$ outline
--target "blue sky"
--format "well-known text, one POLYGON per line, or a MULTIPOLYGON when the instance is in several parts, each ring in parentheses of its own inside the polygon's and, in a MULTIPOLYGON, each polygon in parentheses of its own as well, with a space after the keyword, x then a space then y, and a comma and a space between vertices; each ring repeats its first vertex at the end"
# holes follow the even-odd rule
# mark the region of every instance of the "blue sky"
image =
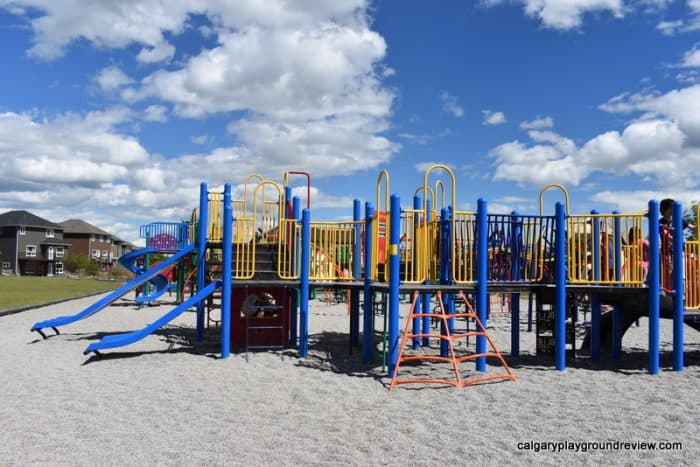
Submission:
MULTIPOLYGON (((244 176, 256 172, 281 183, 284 170, 302 170, 312 173, 314 219, 337 219, 351 214, 353 197, 374 202, 378 172, 388 169, 391 187, 408 207, 426 167, 437 162, 450 166, 456 175, 457 208, 473 210, 479 197, 487 198, 492 211, 537 213, 539 188, 548 183, 563 183, 571 193, 572 211, 579 214, 590 210, 639 212, 650 198, 674 197, 687 203, 700 198, 700 0, 575 0, 387 1, 338 0, 328 1, 126 0, 122 1, 0 0, 0 33, 3 80, 0 89, 0 211, 24 208, 56 222, 77 216, 135 242, 140 223, 186 219, 197 203, 199 182, 205 181, 216 188, 229 181, 240 194, 244 176)), ((548 209, 559 196, 552 192, 546 198, 548 209)), ((431 183, 445 175, 435 171, 431 183)))

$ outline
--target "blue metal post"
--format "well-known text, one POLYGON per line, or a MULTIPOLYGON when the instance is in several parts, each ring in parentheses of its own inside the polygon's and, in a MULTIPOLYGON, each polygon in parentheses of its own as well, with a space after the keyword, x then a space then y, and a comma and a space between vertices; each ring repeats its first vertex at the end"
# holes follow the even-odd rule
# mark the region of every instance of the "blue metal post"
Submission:
MULTIPOLYGON (((411 265, 413 273, 417 273, 418 264, 416 260, 418 259, 417 251, 417 236, 416 234, 420 220, 420 216, 418 212, 422 206, 422 200, 420 196, 415 195, 413 199, 413 208, 415 212, 413 218, 413 230, 411 233, 412 238, 411 241, 411 265)), ((416 316, 413 320, 413 334, 417 335, 421 333, 421 318, 416 316)), ((418 299, 415 304, 414 313, 418 315, 421 314, 422 306, 422 300, 418 299)), ((422 340, 418 337, 414 337, 412 345, 413 349, 419 349, 422 340)), ((414 299, 411 296, 411 301, 414 299)))
MULTIPOLYGON (((601 343, 600 339, 601 327, 601 304, 597 294, 591 294, 591 360, 599 363, 601 354, 601 343)), ((600 280, 600 228, 597 216, 598 211, 592 209, 591 213, 593 216, 591 220, 592 224, 593 238, 592 245, 593 249, 592 254, 592 268, 593 278, 596 282, 600 280)))
MULTIPOLYGON (((352 274, 354 282, 360 279, 361 268, 361 243, 362 227, 360 223, 362 218, 361 203, 360 199, 354 199, 353 204, 354 240, 352 255, 352 274)), ((360 322, 360 308, 359 306, 360 296, 358 288, 353 288, 350 295, 351 307, 350 327, 351 343, 351 349, 360 345, 360 338, 359 334, 360 322)))
POLYGON ((674 202, 673 207, 673 216, 672 220, 673 226, 673 242, 672 246, 673 256, 673 286, 674 290, 673 297, 673 367, 674 371, 682 371, 684 367, 684 356, 683 352, 684 342, 684 310, 685 306, 684 287, 684 253, 683 213, 680 202, 674 202))
POLYGON ((557 202, 555 209, 556 216, 555 223, 556 227, 555 238, 555 284, 556 288, 555 295, 555 358, 557 370, 562 371, 566 368, 566 271, 566 252, 565 243, 566 239, 565 226, 565 216, 564 207, 561 202, 557 202))
POLYGON ((397 195, 392 194, 390 200, 390 242, 388 248, 390 274, 389 279, 389 321, 388 325, 389 329, 388 336, 388 377, 392 377, 398 360, 399 352, 399 340, 398 335, 400 308, 399 309, 400 265, 399 249, 400 235, 400 224, 401 212, 400 199, 397 195))
POLYGON ((223 234, 223 250, 222 259, 223 263, 222 292, 221 343, 221 353, 222 359, 228 358, 230 353, 231 315, 232 291, 232 234, 233 224, 231 194, 231 186, 228 182, 224 187, 223 234))
MULTIPOLYGON (((511 212, 511 240, 512 270, 512 280, 516 282, 521 281, 520 272, 521 231, 521 222, 517 211, 511 212)), ((511 295, 511 355, 515 357, 519 356, 520 318, 520 293, 515 293, 511 295)))
POLYGON ((648 370, 650 374, 659 374, 659 349, 660 345, 659 340, 660 302, 660 261, 659 206, 657 201, 651 200, 648 205, 649 235, 649 268, 648 272, 649 284, 649 340, 648 349, 649 355, 648 370))
MULTIPOLYGON (((422 303, 422 311, 427 315, 423 317, 422 324, 423 334, 427 335, 431 333, 431 319, 427 314, 431 313, 430 301, 431 295, 430 293, 423 293, 421 297, 422 303)), ((426 192, 426 212, 424 213, 426 226, 426 236, 428 231, 428 226, 431 221, 432 200, 428 198, 426 192)), ((430 337, 423 337, 422 342, 422 347, 429 347, 430 343, 430 337)), ((426 280, 424 284, 430 284, 430 280, 426 280)), ((422 253, 426 254, 429 252, 424 252, 422 253)))
MULTIPOLYGON (((440 255, 440 283, 444 285, 449 284, 449 253, 450 249, 449 242, 449 216, 447 208, 442 208, 440 220, 440 244, 441 248, 440 255)), ((445 358, 449 357, 449 344, 445 338, 440 339, 440 353, 441 357, 445 358)), ((446 315, 451 313, 448 293, 442 294, 443 310, 446 315)), ((448 335, 444 320, 440 320, 440 333, 442 337, 448 335)))
MULTIPOLYGON (((614 258, 614 277, 615 281, 620 281, 622 276, 621 270, 622 250, 622 236, 620 231, 621 225, 619 216, 617 218, 618 211, 613 211, 614 219, 614 242, 613 246, 614 250, 613 255, 610 255, 610 248, 609 239, 607 244, 608 248, 608 262, 611 256, 614 258)), ((613 358, 619 361, 622 357, 622 341, 623 333, 622 331, 623 311, 619 306, 615 306, 612 311, 613 315, 613 358)), ((609 267, 609 264, 605 267, 609 267)))
MULTIPOLYGON (((204 289, 206 280, 206 252, 208 241, 208 190, 206 182, 202 182, 200 186, 199 226, 198 241, 197 249, 198 255, 198 261, 197 290, 198 292, 204 289)), ((196 324, 196 341, 202 342, 204 335, 204 309, 205 305, 204 301, 200 301, 197 305, 196 324)))
MULTIPOLYGON (((476 285, 477 315, 483 326, 487 328, 487 316, 488 296, 487 292, 488 270, 488 248, 487 237, 488 233, 487 218, 487 201, 481 197, 478 201, 476 218, 477 226, 476 238, 477 246, 476 250, 477 258, 477 281, 476 285)), ((476 354, 482 354, 486 352, 486 337, 481 335, 476 338, 476 354)), ((486 364, 485 357, 480 357, 476 359, 476 370, 482 372, 486 372, 486 364)))
POLYGON ((308 353, 309 314, 309 285, 310 239, 310 219, 311 215, 310 210, 307 208, 302 211, 301 256, 300 289, 300 332, 299 357, 306 357, 308 353))
MULTIPOLYGON (((290 326, 290 338, 289 345, 293 347, 297 347, 298 333, 298 313, 300 298, 298 293, 292 294, 291 301, 290 326)), ((300 220, 300 201, 299 197, 292 197, 292 218, 298 221, 300 220)), ((294 261, 301 252, 297 250, 300 245, 297 239, 293 235, 293 243, 289 247, 291 251, 290 257, 290 261, 294 261)))
POLYGON ((372 360, 374 347, 373 311, 372 276, 372 243, 373 231, 372 224, 375 214, 373 205, 367 201, 365 208, 365 224, 364 247, 364 304, 363 335, 364 346, 363 347, 363 363, 368 363, 372 360))

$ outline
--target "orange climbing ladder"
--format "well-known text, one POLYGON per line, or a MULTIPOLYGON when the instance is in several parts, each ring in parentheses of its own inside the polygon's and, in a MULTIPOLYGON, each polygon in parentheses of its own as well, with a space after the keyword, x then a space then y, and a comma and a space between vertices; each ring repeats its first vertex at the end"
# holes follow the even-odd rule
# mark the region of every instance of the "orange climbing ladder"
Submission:
POLYGON ((419 296, 418 292, 414 292, 412 303, 399 349, 399 357, 393 373, 392 381, 389 387, 390 392, 396 385, 414 383, 431 383, 451 385, 457 387, 463 387, 490 380, 505 379, 515 381, 515 376, 486 330, 469 302, 460 290, 459 297, 465 302, 467 313, 446 314, 442 297, 442 293, 438 290, 437 295, 440 310, 440 314, 428 313, 414 313, 416 303, 419 296), (438 361, 452 364, 456 380, 428 378, 398 379, 399 369, 402 363, 410 362, 413 361, 438 361), (409 338, 418 338, 425 337, 446 340, 449 348, 449 357, 444 357, 437 355, 403 355, 409 338), (487 374, 479 373, 480 376, 463 379, 458 365, 466 361, 471 361, 481 357, 493 357, 499 360, 506 373, 487 374), (471 337, 472 336, 483 336, 487 339, 492 351, 479 354, 475 353, 459 356, 455 354, 454 341, 458 339, 471 337), (415 334, 410 331, 413 319, 426 317, 439 318, 447 335, 421 333, 415 334), (451 334, 449 329, 448 320, 454 318, 473 319, 476 324, 476 330, 451 334))

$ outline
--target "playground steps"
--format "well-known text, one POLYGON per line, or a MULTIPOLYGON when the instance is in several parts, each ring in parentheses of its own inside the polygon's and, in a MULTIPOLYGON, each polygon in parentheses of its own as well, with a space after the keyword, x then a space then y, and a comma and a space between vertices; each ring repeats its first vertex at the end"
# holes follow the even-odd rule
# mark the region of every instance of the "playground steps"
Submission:
POLYGON ((442 292, 438 291, 437 295, 440 313, 414 313, 415 306, 420 294, 414 291, 412 303, 399 349, 399 357, 395 366, 389 390, 390 392, 396 385, 415 383, 430 383, 451 385, 457 387, 463 387, 491 380, 506 379, 513 381, 516 379, 514 375, 469 302, 462 292, 459 292, 459 296, 466 306, 467 312, 446 314, 442 296, 442 292), (451 364, 455 379, 421 377, 402 379, 398 378, 400 366, 404 363, 425 361, 441 362, 451 364), (449 356, 445 357, 437 355, 419 354, 415 355, 403 355, 409 338, 422 338, 424 337, 439 339, 446 342, 449 350, 449 356), (459 368, 459 363, 475 360, 483 357, 497 359, 505 370, 505 373, 481 373, 481 376, 475 376, 468 378, 463 378, 459 368), (492 350, 481 353, 469 353, 458 356, 455 351, 455 340, 473 336, 481 336, 485 337, 492 350), (424 317, 438 318, 441 322, 446 334, 413 334, 411 330, 414 318, 422 318, 424 317), (476 324, 476 331, 460 332, 452 334, 450 330, 449 319, 458 319, 473 320, 476 324))

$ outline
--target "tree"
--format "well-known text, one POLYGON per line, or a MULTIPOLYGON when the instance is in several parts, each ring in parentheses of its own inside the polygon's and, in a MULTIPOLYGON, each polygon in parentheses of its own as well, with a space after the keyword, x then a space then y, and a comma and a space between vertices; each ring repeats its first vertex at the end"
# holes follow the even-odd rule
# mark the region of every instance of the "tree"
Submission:
POLYGON ((697 236, 698 232, 697 228, 698 226, 698 210, 700 207, 700 203, 693 201, 690 207, 685 210, 684 215, 684 219, 691 224, 695 225, 697 227, 695 229, 691 229, 688 233, 687 240, 698 240, 697 236))

